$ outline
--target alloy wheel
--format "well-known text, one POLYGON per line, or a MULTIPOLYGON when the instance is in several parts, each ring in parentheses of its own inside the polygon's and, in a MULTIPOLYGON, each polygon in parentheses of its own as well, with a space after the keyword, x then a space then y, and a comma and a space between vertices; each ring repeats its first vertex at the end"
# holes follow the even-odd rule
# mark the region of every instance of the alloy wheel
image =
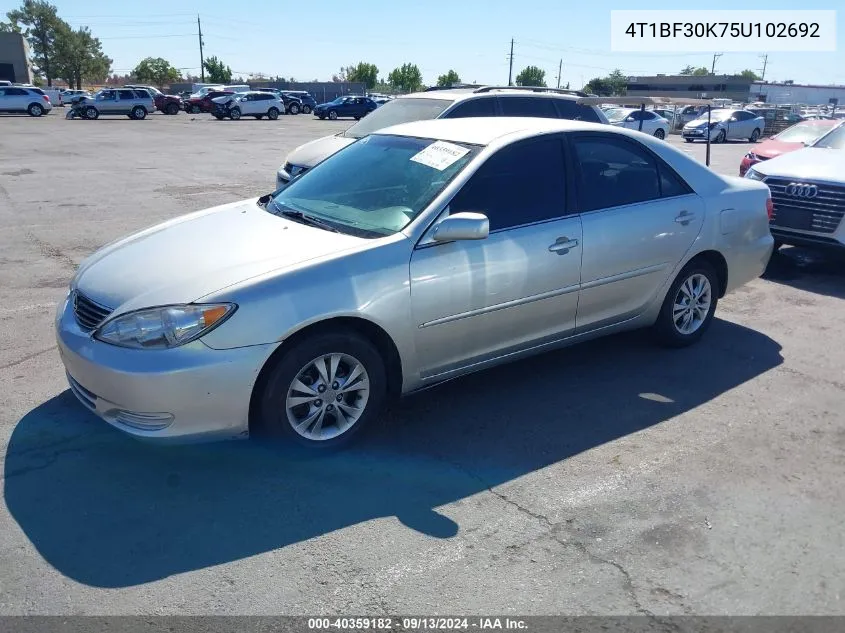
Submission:
POLYGON ((350 354, 333 353, 320 356, 307 363, 297 374, 288 388, 285 405, 287 419, 294 431, 304 438, 314 441, 330 440, 346 433, 358 422, 365 410, 369 399, 370 385, 368 372, 361 362, 350 354))
POLYGON ((700 273, 695 273, 686 279, 679 287, 673 303, 672 319, 676 329, 681 335, 689 335, 695 333, 706 320, 709 313, 712 301, 712 287, 707 277, 700 273))

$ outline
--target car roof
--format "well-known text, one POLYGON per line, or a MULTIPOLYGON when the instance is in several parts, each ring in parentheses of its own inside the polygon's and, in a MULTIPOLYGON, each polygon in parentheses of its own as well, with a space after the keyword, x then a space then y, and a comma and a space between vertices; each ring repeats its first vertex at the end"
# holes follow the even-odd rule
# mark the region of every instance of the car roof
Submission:
POLYGON ((472 98, 483 98, 489 96, 522 96, 551 98, 556 98, 568 100, 577 100, 580 96, 550 91, 546 92, 536 89, 513 87, 485 87, 483 92, 479 92, 479 88, 473 88, 450 88, 439 90, 432 90, 396 96, 396 99, 413 98, 421 98, 437 100, 449 100, 455 102, 472 98))
POLYGON ((603 124, 560 119, 521 117, 470 117, 470 118, 422 120, 398 125, 379 130, 376 134, 384 134, 426 138, 435 138, 440 140, 480 145, 488 145, 503 137, 527 138, 532 136, 567 131, 597 131, 617 133, 624 133, 623 129, 603 124))

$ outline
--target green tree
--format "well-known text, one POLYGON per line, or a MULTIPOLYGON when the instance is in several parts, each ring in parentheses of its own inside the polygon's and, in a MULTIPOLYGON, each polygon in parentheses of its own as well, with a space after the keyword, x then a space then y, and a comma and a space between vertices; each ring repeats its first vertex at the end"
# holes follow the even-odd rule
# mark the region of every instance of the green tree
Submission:
POLYGON ((622 96, 626 94, 628 81, 627 76, 622 73, 620 69, 616 69, 608 75, 606 79, 611 87, 613 94, 622 96))
POLYGON ((536 66, 528 66, 521 71, 516 77, 515 82, 517 86, 546 86, 545 79, 545 71, 536 66))
POLYGON ((692 75, 695 69, 692 65, 687 65, 681 70, 679 74, 683 76, 688 76, 692 75))
POLYGON ((160 89, 166 84, 174 83, 180 79, 181 73, 166 60, 159 57, 155 58, 149 57, 142 60, 131 73, 139 82, 152 84, 156 86, 160 89))
POLYGON ((586 92, 598 96, 613 96, 613 88, 606 78, 593 78, 586 84, 585 89, 586 92))
POLYGON ((369 91, 378 83, 378 74, 379 70, 376 65, 362 61, 355 66, 349 66, 341 71, 345 76, 346 81, 364 83, 369 91))
POLYGON ((419 90, 422 86, 422 76, 420 70, 415 64, 405 63, 400 67, 395 69, 388 74, 388 83, 395 89, 405 92, 413 92, 419 90))
POLYGON ((81 89, 83 82, 94 83, 99 83, 103 81, 109 76, 112 60, 103 53, 101 43, 98 38, 94 37, 86 26, 76 30, 66 29, 61 31, 56 41, 56 68, 58 75, 65 79, 69 86, 81 89))
POLYGON ((208 81, 212 83, 227 84, 231 82, 232 78, 232 72, 231 68, 227 66, 215 56, 205 58, 203 65, 207 74, 208 81))
POLYGON ((704 76, 709 75, 711 74, 709 70, 705 67, 698 67, 693 70, 692 75, 695 76, 704 76))
POLYGON ((28 42, 36 72, 45 76, 48 86, 52 86, 52 79, 57 76, 56 71, 57 39, 62 32, 71 30, 69 25, 58 17, 56 7, 43 0, 25 0, 20 8, 7 12, 8 24, 2 29, 22 33, 28 42))
POLYGON ((738 73, 738 76, 748 79, 752 81, 756 81, 760 79, 760 76, 756 74, 753 70, 747 69, 738 73))
POLYGON ((455 84, 461 83, 461 80, 457 72, 451 69, 446 73, 439 76, 437 80, 437 86, 442 87, 449 87, 455 84))

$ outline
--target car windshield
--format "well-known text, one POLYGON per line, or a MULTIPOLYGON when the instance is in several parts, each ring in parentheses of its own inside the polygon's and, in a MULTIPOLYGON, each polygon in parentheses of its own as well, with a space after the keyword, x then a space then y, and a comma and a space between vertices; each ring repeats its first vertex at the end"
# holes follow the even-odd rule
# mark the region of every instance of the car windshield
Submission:
POLYGON ((605 111, 605 114, 609 121, 614 122, 621 121, 627 117, 633 110, 621 108, 614 108, 605 111))
POLYGON ((822 125, 806 122, 793 125, 774 137, 776 140, 784 142, 791 142, 809 144, 823 135, 830 130, 829 126, 822 125))
MULTIPOLYGON (((728 119, 734 114, 734 110, 720 109, 714 109, 711 111, 710 120, 713 121, 723 121, 728 119)), ((706 110, 698 115, 698 120, 707 121, 707 112, 706 110)))
POLYGON ((344 132, 343 136, 351 138, 361 138, 381 129, 391 126, 414 121, 435 119, 454 101, 445 99, 415 98, 402 98, 390 101, 379 107, 344 132))
POLYGON ((845 149, 845 124, 844 124, 836 127, 836 128, 820 138, 811 147, 835 149, 841 150, 845 149))
POLYGON ((269 212, 278 214, 293 213, 311 217, 343 232, 369 237, 380 237, 398 232, 414 219, 473 157, 477 151, 476 147, 426 139, 387 135, 373 135, 364 138, 335 154, 275 193, 267 208, 269 212))

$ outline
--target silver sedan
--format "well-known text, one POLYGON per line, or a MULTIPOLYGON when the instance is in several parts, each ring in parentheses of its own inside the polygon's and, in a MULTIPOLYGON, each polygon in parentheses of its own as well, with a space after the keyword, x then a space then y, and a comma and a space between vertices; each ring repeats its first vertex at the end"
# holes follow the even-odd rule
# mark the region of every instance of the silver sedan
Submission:
POLYGON ((685 346, 698 341, 709 327, 720 296, 762 274, 772 251, 768 187, 750 179, 722 178, 667 144, 645 134, 588 123, 542 119, 480 118, 409 123, 368 136, 345 148, 272 195, 189 214, 125 238, 98 251, 82 264, 55 319, 59 348, 72 391, 85 406, 116 427, 137 437, 175 440, 244 436, 259 429, 321 448, 345 443, 378 417, 385 400, 510 360, 623 330, 647 327, 667 346, 685 346))

